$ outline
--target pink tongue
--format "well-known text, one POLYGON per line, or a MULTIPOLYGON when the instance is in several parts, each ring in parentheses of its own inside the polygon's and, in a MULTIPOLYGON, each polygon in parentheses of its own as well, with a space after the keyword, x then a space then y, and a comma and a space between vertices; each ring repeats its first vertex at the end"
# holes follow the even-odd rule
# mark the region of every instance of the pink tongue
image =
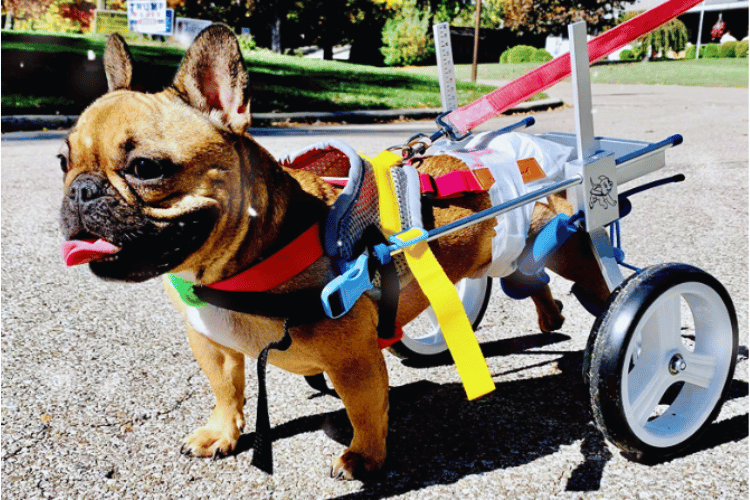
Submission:
POLYGON ((67 266, 73 266, 87 263, 98 259, 106 255, 116 254, 120 248, 102 239, 91 241, 76 240, 66 241, 61 244, 61 249, 64 261, 67 266))

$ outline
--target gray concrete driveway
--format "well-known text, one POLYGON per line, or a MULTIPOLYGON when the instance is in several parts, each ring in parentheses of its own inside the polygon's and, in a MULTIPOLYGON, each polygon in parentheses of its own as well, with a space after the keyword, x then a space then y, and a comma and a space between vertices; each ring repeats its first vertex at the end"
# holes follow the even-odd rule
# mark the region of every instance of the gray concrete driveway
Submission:
MULTIPOLYGON (((629 261, 641 267, 673 260, 693 264, 715 275, 728 288, 738 311, 741 348, 727 403, 700 443, 686 455, 658 464, 632 462, 604 441, 590 421, 586 391, 580 376, 582 355, 593 320, 574 300, 566 283, 553 277, 553 292, 564 302, 567 321, 561 332, 544 336, 537 328, 532 303, 507 300, 497 288, 478 334, 498 389, 490 397, 468 403, 452 365, 413 366, 387 354, 391 388, 389 458, 383 475, 366 482, 339 483, 327 477, 329 465, 352 435, 340 401, 315 394, 301 378, 269 368, 270 413, 273 430, 276 474, 268 476, 251 466, 256 389, 253 365, 248 365, 247 429, 236 455, 215 461, 181 456, 180 440, 205 420, 213 404, 212 393, 192 356, 181 324, 155 281, 133 286, 100 282, 85 268, 64 269, 59 253, 58 212, 61 176, 55 157, 60 139, 38 134, 3 135, 2 142, 2 491, 4 498, 168 498, 529 498, 740 499, 748 496, 748 90, 596 85, 594 91, 596 134, 655 142, 675 133, 684 134, 685 144, 667 153, 668 165, 660 175, 685 173, 686 182, 645 192, 634 198, 634 211, 623 222, 624 247, 629 261)), ((420 131, 434 131, 431 123, 254 131, 258 141, 279 156, 325 138, 338 138, 371 155, 420 131)), ((570 108, 538 114, 533 132, 575 132, 570 108)), ((504 127, 519 117, 500 117, 481 129, 504 127)), ((564 83, 549 92, 569 101, 564 83)))

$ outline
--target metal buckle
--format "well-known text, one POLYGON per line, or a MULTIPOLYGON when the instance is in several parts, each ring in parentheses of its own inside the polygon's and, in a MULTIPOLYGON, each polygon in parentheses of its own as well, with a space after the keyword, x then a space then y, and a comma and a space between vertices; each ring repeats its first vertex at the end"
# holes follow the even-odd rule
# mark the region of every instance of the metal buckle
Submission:
POLYGON ((458 136, 452 124, 451 124, 443 119, 452 112, 451 111, 440 114, 436 119, 436 122, 440 127, 443 133, 448 136, 451 140, 456 141, 461 141, 465 139, 471 135, 471 130, 462 136, 458 136))

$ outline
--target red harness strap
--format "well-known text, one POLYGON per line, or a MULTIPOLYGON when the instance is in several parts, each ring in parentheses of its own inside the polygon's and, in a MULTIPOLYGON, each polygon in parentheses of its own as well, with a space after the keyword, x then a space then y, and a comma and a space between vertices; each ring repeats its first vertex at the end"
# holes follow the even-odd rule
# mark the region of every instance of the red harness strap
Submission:
MULTIPOLYGON (((474 169, 457 170, 437 177, 433 177, 425 173, 420 173, 420 188, 422 194, 434 199, 446 199, 458 197, 467 194, 487 192, 496 180, 488 168, 472 168, 474 169)), ((524 183, 544 178, 546 174, 533 157, 516 161, 524 183)))
POLYGON ((459 197, 465 194, 486 192, 494 182, 494 178, 488 169, 484 168, 469 170, 457 170, 437 177, 433 177, 425 173, 420 173, 420 185, 421 193, 429 197, 437 199, 443 199, 459 197))
POLYGON ((276 253, 248 269, 226 280, 205 286, 216 290, 229 291, 263 292, 271 289, 281 284, 295 276, 311 265, 324 254, 320 239, 320 224, 316 223, 291 242, 276 253))

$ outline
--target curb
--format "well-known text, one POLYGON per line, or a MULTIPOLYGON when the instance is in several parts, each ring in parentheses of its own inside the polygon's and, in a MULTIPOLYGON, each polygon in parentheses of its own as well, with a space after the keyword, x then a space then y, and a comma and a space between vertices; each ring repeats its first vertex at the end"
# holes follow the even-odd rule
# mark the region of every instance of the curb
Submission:
MULTIPOLYGON (((284 123, 332 124, 339 123, 382 123, 407 120, 424 120, 435 119, 443 110, 428 108, 430 109, 374 110, 328 112, 268 113, 253 114, 253 127, 261 127, 284 123)), ((78 115, 17 115, 15 116, 1 116, 1 133, 25 131, 35 131, 71 128, 78 119, 78 115)), ((561 100, 553 98, 519 104, 502 114, 507 114, 531 112, 557 108, 564 104, 561 100)))

